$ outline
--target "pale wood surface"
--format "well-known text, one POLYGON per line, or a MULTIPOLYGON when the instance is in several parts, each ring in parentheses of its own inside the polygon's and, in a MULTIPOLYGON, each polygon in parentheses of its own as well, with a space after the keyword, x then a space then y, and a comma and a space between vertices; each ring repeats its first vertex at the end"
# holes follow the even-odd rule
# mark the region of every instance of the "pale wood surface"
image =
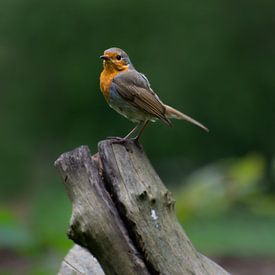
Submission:
POLYGON ((76 275, 80 274, 91 275, 103 275, 105 274, 98 262, 92 255, 90 252, 78 245, 75 245, 69 252, 63 261, 59 272, 58 275, 76 275))

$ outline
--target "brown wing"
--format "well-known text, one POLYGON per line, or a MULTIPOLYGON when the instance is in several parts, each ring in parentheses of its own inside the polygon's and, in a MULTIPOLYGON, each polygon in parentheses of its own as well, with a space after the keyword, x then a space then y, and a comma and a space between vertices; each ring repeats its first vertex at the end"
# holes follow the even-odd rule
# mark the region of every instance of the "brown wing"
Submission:
POLYGON ((153 116, 158 118, 167 125, 171 126, 171 122, 165 115, 165 107, 150 87, 150 84, 144 75, 141 74, 134 70, 130 70, 125 72, 121 73, 113 79, 112 85, 112 89, 116 89, 116 90, 120 95, 135 107, 153 116))

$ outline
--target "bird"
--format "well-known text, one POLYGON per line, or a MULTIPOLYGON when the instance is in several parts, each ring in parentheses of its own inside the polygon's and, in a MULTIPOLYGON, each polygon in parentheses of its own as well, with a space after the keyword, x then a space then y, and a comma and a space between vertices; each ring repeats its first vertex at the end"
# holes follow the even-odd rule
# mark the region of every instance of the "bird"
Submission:
POLYGON ((127 53, 121 49, 116 47, 112 47, 104 51, 104 53, 100 57, 103 61, 103 70, 100 75, 100 89, 109 106, 120 114, 136 124, 136 125, 124 138, 115 137, 123 142, 130 138, 133 133, 140 129, 136 136, 133 139, 138 142, 144 130, 147 126, 149 122, 153 122, 159 120, 168 126, 172 126, 171 119, 178 119, 187 121, 199 127, 208 132, 208 128, 196 120, 170 106, 163 103, 151 87, 150 83, 144 74, 139 72, 136 70, 127 53))

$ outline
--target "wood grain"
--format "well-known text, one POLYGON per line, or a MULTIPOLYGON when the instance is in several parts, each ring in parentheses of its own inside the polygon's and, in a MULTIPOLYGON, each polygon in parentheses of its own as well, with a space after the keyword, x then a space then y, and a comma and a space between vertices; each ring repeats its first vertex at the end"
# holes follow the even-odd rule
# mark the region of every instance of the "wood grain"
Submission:
MULTIPOLYGON (((224 275, 228 273, 212 261, 198 252, 194 247, 176 218, 174 209, 175 201, 155 171, 140 145, 130 141, 121 144, 116 140, 106 140, 99 143, 98 152, 93 158, 87 146, 82 146, 70 152, 61 155, 55 164, 61 175, 73 207, 72 214, 68 236, 76 243, 88 249, 98 260, 105 274, 170 274, 224 275)), ((63 271, 62 275, 72 274, 63 271)))

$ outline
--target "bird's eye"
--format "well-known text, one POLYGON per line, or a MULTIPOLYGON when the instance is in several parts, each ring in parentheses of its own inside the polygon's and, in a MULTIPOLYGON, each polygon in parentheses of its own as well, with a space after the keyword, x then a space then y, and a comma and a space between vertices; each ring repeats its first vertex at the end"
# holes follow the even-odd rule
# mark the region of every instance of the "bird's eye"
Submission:
POLYGON ((121 60, 122 56, 121 58, 121 55, 117 55, 116 58, 117 60, 121 60))

